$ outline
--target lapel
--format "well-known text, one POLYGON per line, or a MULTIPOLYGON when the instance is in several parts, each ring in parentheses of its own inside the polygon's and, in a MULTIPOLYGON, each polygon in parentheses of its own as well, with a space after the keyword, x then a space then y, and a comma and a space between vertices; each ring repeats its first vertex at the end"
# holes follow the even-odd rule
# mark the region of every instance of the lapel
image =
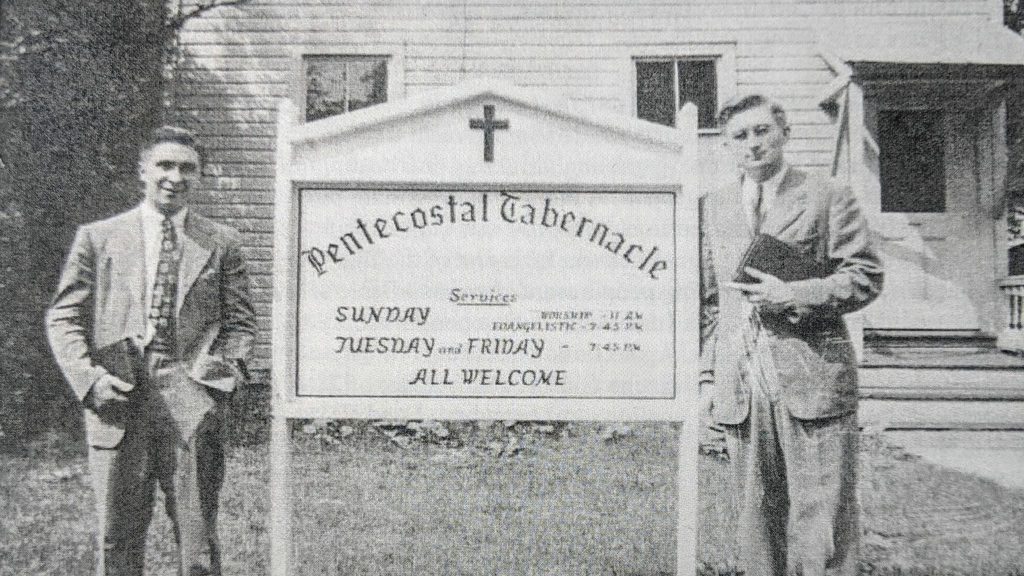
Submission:
POLYGON ((145 326, 148 305, 145 301, 146 289, 145 243, 140 241, 143 236, 141 205, 125 213, 123 225, 116 227, 112 237, 113 249, 117 255, 115 262, 118 269, 116 277, 120 280, 110 285, 120 287, 126 291, 128 296, 127 300, 132 308, 125 311, 126 322, 136 321, 137 327, 125 327, 125 333, 140 333, 139 326, 145 326))
POLYGON ((747 211, 744 203, 742 181, 738 179, 734 184, 722 189, 720 193, 717 228, 719 230, 732 230, 737 228, 737 223, 745 235, 737 234, 735 238, 736 242, 729 242, 732 244, 737 243, 744 244, 743 240, 749 241, 753 239, 753 233, 750 228, 747 211))
POLYGON ((801 185, 804 179, 804 175, 791 166, 778 189, 774 201, 761 226, 760 232, 777 238, 807 210, 806 197, 806 187, 801 185))
POLYGON ((744 318, 741 294, 736 290, 722 287, 721 283, 732 281, 744 254, 753 240, 753 234, 750 228, 743 201, 741 180, 737 179, 734 183, 724 186, 713 193, 718 197, 712 202, 714 206, 710 221, 714 240, 712 241, 714 269, 719 285, 720 325, 721 334, 733 334, 737 324, 744 318))
POLYGON ((714 232, 714 258, 720 280, 725 281, 731 280, 744 253, 753 239, 742 197, 742 183, 738 180, 733 184, 720 188, 716 193, 715 207, 712 225, 714 232))
POLYGON ((213 251, 214 244, 209 232, 203 224, 201 218, 194 215, 193 210, 190 209, 183 226, 182 259, 179 269, 179 287, 176 305, 176 312, 180 312, 185 297, 205 266, 213 251))

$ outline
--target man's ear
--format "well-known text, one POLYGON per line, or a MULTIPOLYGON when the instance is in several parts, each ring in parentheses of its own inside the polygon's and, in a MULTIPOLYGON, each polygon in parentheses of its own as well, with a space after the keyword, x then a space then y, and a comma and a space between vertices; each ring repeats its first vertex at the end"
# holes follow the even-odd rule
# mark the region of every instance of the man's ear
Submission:
POLYGON ((142 150, 139 154, 135 164, 135 174, 137 178, 141 178, 143 170, 145 165, 148 160, 150 154, 150 150, 151 149, 147 148, 142 150))

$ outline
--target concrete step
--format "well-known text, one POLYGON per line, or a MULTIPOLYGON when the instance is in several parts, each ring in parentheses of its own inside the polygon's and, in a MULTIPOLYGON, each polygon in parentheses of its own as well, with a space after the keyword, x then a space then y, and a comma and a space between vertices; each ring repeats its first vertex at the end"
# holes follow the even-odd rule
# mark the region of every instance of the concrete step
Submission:
POLYGON ((887 430, 1020 431, 1024 431, 1024 401, 986 400, 900 400, 867 398, 860 401, 858 416, 859 424, 866 429, 881 431, 887 430))
POLYGON ((892 367, 897 368, 966 368, 989 369, 1024 369, 1024 360, 1021 356, 1000 351, 994 347, 958 346, 937 346, 897 346, 891 347, 865 346, 862 366, 874 368, 892 367))
POLYGON ((860 396, 867 399, 906 400, 993 400, 1024 401, 1024 370, 1015 367, 995 366, 961 367, 874 367, 866 366, 859 369, 860 396))
POLYGON ((863 426, 888 430, 1024 430, 1024 370, 1015 367, 981 366, 982 367, 918 368, 861 367, 859 371, 860 421, 863 426))
POLYGON ((892 353, 898 353, 908 350, 946 350, 956 352, 973 352, 980 353, 993 352, 997 350, 996 337, 976 331, 875 331, 865 331, 864 338, 864 345, 867 350, 883 354, 892 353))

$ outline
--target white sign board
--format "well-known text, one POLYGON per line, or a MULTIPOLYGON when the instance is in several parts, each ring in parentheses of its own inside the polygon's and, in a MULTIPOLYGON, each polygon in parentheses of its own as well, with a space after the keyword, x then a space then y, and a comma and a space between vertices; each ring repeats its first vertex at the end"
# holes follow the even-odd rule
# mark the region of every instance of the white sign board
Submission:
POLYGON ((271 574, 285 576, 290 572, 289 418, 511 419, 516 420, 657 420, 683 422, 679 438, 677 567, 680 574, 695 570, 697 364, 699 347, 696 110, 689 104, 680 112, 680 128, 672 129, 614 114, 574 108, 513 87, 469 83, 445 90, 295 127, 291 105, 283 104, 278 125, 274 241, 273 362, 273 418, 271 430, 271 574))
POLYGON ((619 400, 672 400, 676 398, 676 195, 671 192, 506 191, 350 190, 314 188, 299 190, 299 247, 296 366, 296 397, 400 398, 475 398, 514 402, 526 398, 568 402, 577 398, 619 400))

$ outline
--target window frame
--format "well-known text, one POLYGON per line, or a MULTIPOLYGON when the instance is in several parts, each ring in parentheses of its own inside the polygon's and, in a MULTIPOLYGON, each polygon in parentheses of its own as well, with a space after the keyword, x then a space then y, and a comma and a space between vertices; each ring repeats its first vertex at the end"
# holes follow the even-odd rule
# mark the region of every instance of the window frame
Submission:
POLYGON ((405 80, 404 47, 400 45, 381 45, 375 44, 349 47, 335 47, 314 45, 297 47, 292 52, 293 87, 292 91, 293 101, 297 103, 296 118, 293 119, 299 124, 307 123, 306 116, 306 59, 313 57, 366 58, 382 58, 386 60, 387 83, 387 91, 385 103, 402 99, 405 95, 405 80))
MULTIPOLYGON (((623 83, 623 91, 627 94, 628 112, 632 117, 637 118, 637 79, 636 63, 640 61, 670 61, 674 63, 681 60, 696 61, 713 61, 715 65, 717 103, 719 107, 737 94, 736 42, 721 42, 719 43, 687 43, 665 46, 640 46, 629 49, 623 83)), ((698 129, 698 135, 720 135, 722 130, 718 127, 698 129)), ((678 111, 678 65, 673 67, 675 96, 678 111)))

